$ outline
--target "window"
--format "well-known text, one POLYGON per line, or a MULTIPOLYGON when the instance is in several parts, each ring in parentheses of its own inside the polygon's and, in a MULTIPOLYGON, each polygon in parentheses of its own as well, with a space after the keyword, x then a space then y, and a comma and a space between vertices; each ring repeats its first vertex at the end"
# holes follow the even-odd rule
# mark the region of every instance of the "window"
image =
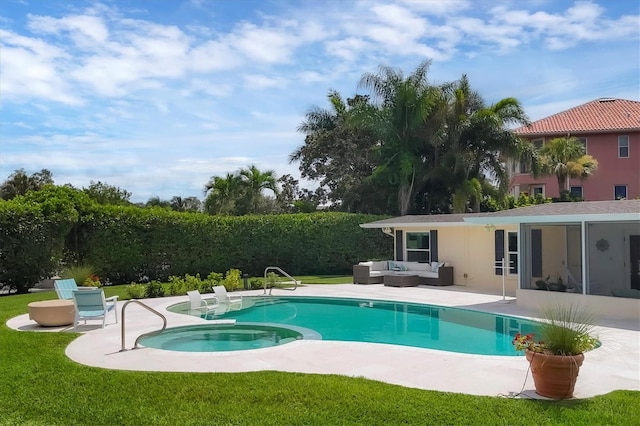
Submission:
POLYGON ((629 137, 626 135, 622 135, 618 136, 618 157, 621 158, 628 158, 629 156, 629 137))
POLYGON ((540 195, 544 197, 544 186, 533 186, 532 189, 532 194, 534 197, 538 195, 540 195))
POLYGON ((583 137, 575 137, 576 141, 581 144, 584 147, 584 151, 586 155, 587 153, 587 139, 583 137))
POLYGON ((518 274, 518 236, 517 232, 507 232, 507 259, 509 270, 508 274, 518 274))
POLYGON ((530 169, 530 164, 526 161, 524 161, 519 163, 519 172, 522 173, 530 173, 531 167, 530 169))
POLYGON ((531 142, 534 146, 536 150, 540 150, 542 147, 544 143, 544 139, 540 138, 541 139, 535 139, 531 140, 531 142))
POLYGON ((614 199, 617 200, 622 199, 626 199, 627 197, 627 185, 615 185, 614 188, 614 199))
POLYGON ((494 252, 495 256, 495 275, 503 275, 503 269, 502 262, 504 258, 504 268, 508 274, 513 275, 518 274, 518 233, 513 231, 506 232, 506 242, 505 239, 505 230, 495 230, 495 248, 494 252))
POLYGON ((406 239, 407 261, 428 262, 430 261, 430 232, 406 232, 406 239))
POLYGON ((581 186, 571 186, 570 189, 570 196, 574 198, 583 198, 583 187, 581 186))

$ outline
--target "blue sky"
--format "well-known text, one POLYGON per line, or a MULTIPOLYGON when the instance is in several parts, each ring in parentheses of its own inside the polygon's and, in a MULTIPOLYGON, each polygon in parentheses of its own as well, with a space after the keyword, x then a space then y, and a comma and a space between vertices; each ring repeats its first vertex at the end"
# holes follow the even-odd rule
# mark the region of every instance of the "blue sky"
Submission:
POLYGON ((633 0, 564 1, 558 0, 501 1, 497 0, 318 1, 292 0, 129 0, 111 1, 3 0, 0 6, 0 182, 20 167, 31 173, 48 168, 57 184, 70 183, 81 189, 94 179, 132 191, 132 201, 145 202, 151 197, 201 196, 208 178, 255 164, 258 168, 299 177, 298 165, 287 162, 290 154, 304 142, 304 135, 295 131, 312 105, 328 108, 326 96, 331 88, 347 97, 355 95, 361 74, 377 71, 379 64, 412 72, 424 59, 432 59, 430 78, 433 83, 452 81, 467 73, 472 86, 490 103, 505 97, 518 97, 533 121, 602 96, 640 100, 640 2, 633 0))

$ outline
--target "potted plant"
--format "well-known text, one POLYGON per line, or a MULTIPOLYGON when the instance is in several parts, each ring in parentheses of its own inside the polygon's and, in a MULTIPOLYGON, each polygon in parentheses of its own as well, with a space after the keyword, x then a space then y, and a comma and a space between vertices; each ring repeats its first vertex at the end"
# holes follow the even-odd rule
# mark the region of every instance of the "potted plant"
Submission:
POLYGON ((584 353, 598 346, 599 342, 592 334, 594 318, 588 311, 572 305, 564 306, 558 305, 543 310, 542 315, 543 321, 539 323, 534 333, 526 334, 517 334, 512 341, 517 351, 525 350, 526 359, 529 361, 536 391, 539 395, 555 399, 564 399, 572 397, 580 367, 584 360, 584 353))

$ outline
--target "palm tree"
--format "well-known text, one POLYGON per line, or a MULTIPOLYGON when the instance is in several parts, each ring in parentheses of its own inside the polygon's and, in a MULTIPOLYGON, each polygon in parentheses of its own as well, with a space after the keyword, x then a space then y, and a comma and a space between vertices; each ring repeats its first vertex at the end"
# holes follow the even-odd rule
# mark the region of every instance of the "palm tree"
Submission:
POLYGON ((157 207, 166 208, 170 207, 170 202, 167 200, 162 200, 159 196, 155 196, 148 199, 149 200, 145 203, 145 207, 157 207))
POLYGON ((235 174, 227 173, 226 177, 213 176, 204 187, 204 193, 206 197, 205 202, 205 210, 211 214, 234 214, 236 201, 239 197, 239 177, 235 174))
POLYGON ((443 164, 450 169, 451 191, 454 195, 454 211, 465 211, 466 202, 471 201, 473 211, 479 211, 482 194, 482 183, 488 180, 493 181, 502 195, 506 195, 508 188, 509 178, 506 162, 506 158, 515 158, 531 163, 533 174, 537 175, 539 168, 536 153, 532 146, 515 135, 509 128, 515 124, 522 125, 528 124, 528 119, 518 100, 514 98, 505 98, 490 106, 486 106, 481 96, 471 89, 467 78, 464 74, 459 81, 445 88, 448 97, 446 134, 447 142, 447 151, 444 155, 443 164))
POLYGON ((238 173, 239 184, 243 190, 243 197, 244 205, 241 206, 241 214, 252 213, 258 213, 258 207, 263 191, 267 189, 272 191, 276 196, 278 193, 277 181, 274 170, 269 170, 262 172, 253 164, 249 168, 241 169, 238 173))
POLYGON ((189 197, 183 198, 179 196, 174 196, 170 202, 170 206, 173 210, 181 212, 196 212, 200 210, 202 203, 198 198, 194 197, 189 197))
POLYGON ((544 145, 540 151, 542 166, 542 173, 548 175, 555 175, 558 183, 558 189, 560 194, 569 190, 568 185, 568 177, 573 178, 585 179, 592 175, 597 169, 598 163, 596 159, 589 155, 586 155, 584 146, 574 137, 562 137, 553 139, 544 145))
MULTIPOLYGON (((306 120, 298 126, 297 131, 308 135, 323 130, 332 130, 339 126, 344 118, 347 108, 339 92, 331 89, 327 97, 332 106, 333 110, 327 110, 317 107, 313 107, 305 114, 306 120)), ((294 157, 295 153, 291 156, 294 157)))
POLYGON ((378 107, 365 116, 365 124, 380 140, 380 162, 373 172, 373 178, 385 180, 397 190, 397 202, 399 214, 405 215, 412 209, 418 183, 422 182, 425 172, 425 152, 440 128, 440 123, 429 123, 437 114, 438 109, 441 105, 442 98, 440 89, 429 84, 427 77, 430 61, 425 61, 411 74, 405 78, 402 72, 388 67, 381 66, 378 74, 364 73, 358 86, 370 90, 378 107))

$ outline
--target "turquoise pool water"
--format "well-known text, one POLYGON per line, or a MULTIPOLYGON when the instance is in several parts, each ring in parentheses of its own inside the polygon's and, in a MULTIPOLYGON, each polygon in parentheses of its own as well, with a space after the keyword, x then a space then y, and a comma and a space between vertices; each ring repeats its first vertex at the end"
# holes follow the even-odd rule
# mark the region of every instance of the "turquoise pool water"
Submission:
POLYGON ((232 351, 263 348, 281 345, 300 339, 316 339, 320 337, 313 331, 291 326, 286 327, 272 324, 241 323, 243 324, 229 324, 201 325, 176 327, 149 334, 141 338, 139 343, 143 346, 152 348, 175 351, 190 352, 232 351))
MULTIPOLYGON (((333 298, 305 297, 273 297, 245 297, 243 309, 226 312, 208 319, 234 319, 239 323, 265 323, 299 327, 317 332, 323 340, 352 341, 390 344, 433 349, 454 352, 485 355, 518 356, 511 342, 515 334, 533 332, 535 322, 516 318, 457 308, 387 301, 333 298)), ((185 311, 182 303, 169 309, 175 312, 185 311)))

